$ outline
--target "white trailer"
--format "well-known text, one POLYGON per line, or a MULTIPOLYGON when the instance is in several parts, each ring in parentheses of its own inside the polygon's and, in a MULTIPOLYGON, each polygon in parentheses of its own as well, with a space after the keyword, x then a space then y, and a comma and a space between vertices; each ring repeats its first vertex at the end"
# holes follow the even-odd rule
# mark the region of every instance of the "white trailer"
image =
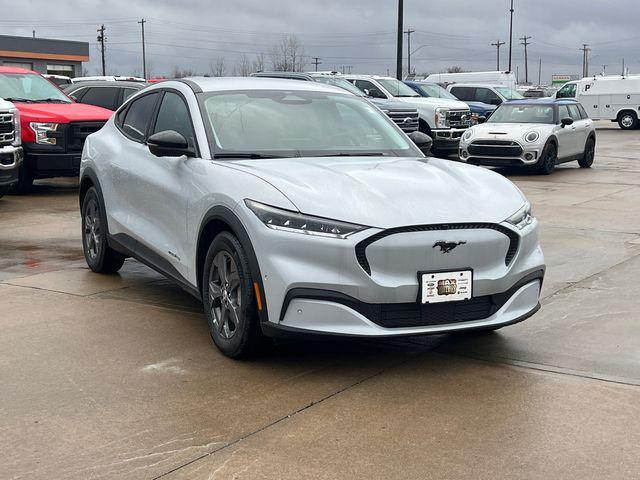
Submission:
POLYGON ((432 74, 426 77, 425 82, 430 83, 437 83, 446 86, 455 83, 478 83, 504 86, 515 90, 517 86, 516 78, 514 72, 489 71, 487 72, 473 72, 451 73, 444 73, 432 74))
POLYGON ((568 82, 555 94, 555 98, 574 98, 581 103, 591 118, 597 120, 608 120, 618 123, 622 129, 629 130, 640 127, 640 75, 628 76, 617 76, 603 76, 587 77, 580 80, 568 82))

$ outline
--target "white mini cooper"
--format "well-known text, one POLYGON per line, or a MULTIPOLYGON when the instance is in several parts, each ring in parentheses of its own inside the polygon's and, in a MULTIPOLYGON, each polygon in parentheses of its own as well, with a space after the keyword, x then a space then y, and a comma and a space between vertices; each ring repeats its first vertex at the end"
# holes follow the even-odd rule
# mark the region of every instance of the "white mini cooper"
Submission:
POLYGON ((460 160, 471 164, 490 166, 503 166, 530 165, 543 174, 550 174, 557 164, 577 160, 581 168, 589 168, 594 160, 596 137, 594 124, 580 104, 572 100, 559 100, 541 99, 539 100, 518 100, 504 103, 493 113, 489 119, 467 130, 460 140, 460 160))

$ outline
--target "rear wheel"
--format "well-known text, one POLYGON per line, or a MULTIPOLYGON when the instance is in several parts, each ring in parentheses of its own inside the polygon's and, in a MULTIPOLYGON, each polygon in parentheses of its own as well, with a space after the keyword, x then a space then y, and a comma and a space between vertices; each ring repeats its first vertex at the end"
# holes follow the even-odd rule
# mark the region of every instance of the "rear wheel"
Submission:
POLYGON ((25 161, 23 161, 20 166, 18 172, 18 183, 13 187, 12 193, 19 194, 24 194, 29 193, 32 189, 34 179, 25 161))
POLYGON ((125 260, 125 256, 109 247, 107 240, 106 218, 106 214, 101 207, 95 187, 91 187, 87 192, 84 198, 82 206, 82 237, 84 254, 87 265, 96 273, 115 273, 122 267, 125 260))
POLYGON ((637 115, 633 112, 624 112, 619 115, 618 120, 619 125, 621 129, 626 130, 631 130, 636 128, 638 124, 638 120, 637 115))
POLYGON ((537 166, 537 170, 540 174, 547 175, 551 174, 554 170, 556 165, 557 159, 557 148, 553 143, 549 143, 544 149, 542 153, 541 157, 537 166))
POLYGON ((241 358, 255 353, 262 342, 263 336, 259 323, 257 304, 248 258, 242 246, 235 236, 228 232, 222 232, 215 237, 210 246, 205 260, 202 283, 203 287, 203 301, 212 340, 222 353, 232 358, 241 358))
POLYGON ((589 138, 586 143, 584 153, 582 157, 578 161, 579 166, 582 168, 589 168, 593 164, 595 153, 595 141, 593 138, 589 138))

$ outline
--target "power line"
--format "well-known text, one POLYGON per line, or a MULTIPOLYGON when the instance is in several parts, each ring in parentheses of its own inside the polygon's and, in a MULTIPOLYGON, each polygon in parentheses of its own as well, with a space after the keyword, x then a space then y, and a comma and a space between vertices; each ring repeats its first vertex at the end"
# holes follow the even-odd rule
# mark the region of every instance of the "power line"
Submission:
POLYGON ((491 43, 491 45, 496 47, 497 53, 497 57, 496 70, 499 71, 500 71, 500 46, 504 45, 506 43, 499 40, 498 39, 495 43, 491 43))
POLYGON ((105 40, 106 40, 104 32, 105 32, 105 27, 103 23, 100 28, 97 29, 98 34, 97 39, 101 46, 101 51, 102 71, 102 75, 105 76, 106 75, 105 52, 105 40))
POLYGON ((583 78, 589 76, 588 54, 590 50, 589 45, 585 43, 581 49, 580 49, 583 53, 583 78))
POLYGON ((527 46, 531 44, 527 41, 533 37, 524 35, 524 36, 519 39, 523 42, 520 44, 524 46, 524 53, 525 73, 525 83, 528 83, 528 57, 527 46))
POLYGON ((408 74, 411 74, 411 34, 415 32, 416 31, 410 28, 408 30, 403 33, 407 33, 407 46, 408 66, 408 71, 407 69, 408 74))
POLYGON ((316 73, 318 70, 318 66, 323 63, 320 60, 322 59, 318 57, 311 57, 315 60, 311 63, 315 65, 315 69, 316 73))

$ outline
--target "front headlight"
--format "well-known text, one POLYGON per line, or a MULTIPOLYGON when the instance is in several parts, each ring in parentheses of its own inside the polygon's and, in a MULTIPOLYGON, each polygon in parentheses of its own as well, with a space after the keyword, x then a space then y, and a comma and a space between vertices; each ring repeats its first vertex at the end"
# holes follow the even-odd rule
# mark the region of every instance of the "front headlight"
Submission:
POLYGON ((58 139, 54 138, 50 138, 48 135, 49 132, 55 132, 58 127, 58 123, 47 123, 31 122, 30 125, 35 134, 37 144, 56 145, 58 139))
POLYGON ((18 109, 13 108, 9 110, 13 115, 14 121, 14 139, 12 143, 13 146, 19 146, 21 143, 21 129, 20 114, 18 109))
POLYGON ((540 137, 539 132, 535 131, 530 131, 526 133, 525 132, 524 138, 526 142, 531 143, 536 142, 539 138, 540 137))
POLYGON ((468 141, 473 137, 474 133, 473 129, 471 128, 470 128, 466 130, 462 137, 462 138, 464 141, 468 141))
POLYGON ((317 236, 345 239, 350 235, 368 228, 365 226, 347 223, 303 214, 266 205, 252 200, 246 199, 245 204, 265 225, 271 229, 317 236))
POLYGON ((447 115, 448 109, 446 108, 442 108, 438 107, 440 108, 436 108, 435 113, 434 120, 436 128, 446 128, 450 125, 448 125, 447 115))
POLYGON ((534 218, 532 215, 532 210, 530 202, 526 202, 525 205, 514 214, 505 221, 515 226, 518 230, 522 230, 533 222, 534 218))

